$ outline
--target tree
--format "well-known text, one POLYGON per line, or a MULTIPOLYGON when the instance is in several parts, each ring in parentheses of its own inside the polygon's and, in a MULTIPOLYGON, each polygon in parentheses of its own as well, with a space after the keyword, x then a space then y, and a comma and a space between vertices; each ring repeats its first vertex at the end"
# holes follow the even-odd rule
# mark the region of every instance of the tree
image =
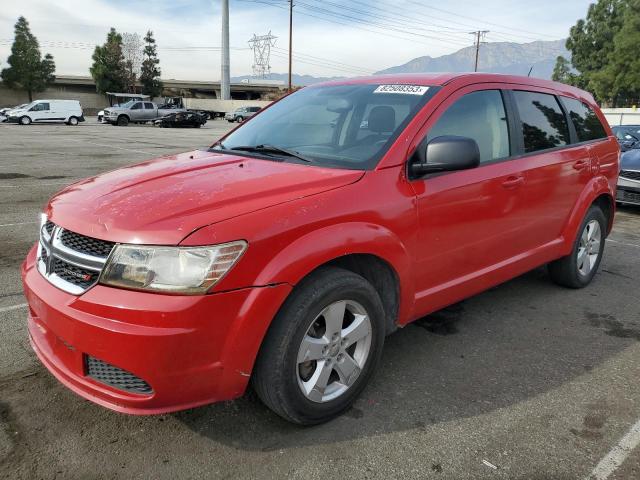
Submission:
POLYGON ((611 51, 608 56, 607 63, 599 72, 595 72, 592 76, 592 83, 597 94, 602 97, 606 95, 614 106, 621 105, 629 105, 637 103, 640 93, 640 60, 637 53, 638 43, 640 39, 640 0, 630 0, 620 29, 614 37, 611 51))
POLYGON ((48 53, 42 60, 37 39, 30 31, 28 23, 25 18, 21 16, 15 25, 15 35, 10 56, 7 62, 10 67, 3 69, 0 73, 3 82, 9 88, 26 90, 30 101, 33 101, 33 93, 43 91, 55 81, 55 64, 52 56, 48 53))
POLYGON ((136 87, 136 80, 140 74, 143 49, 143 44, 140 36, 136 33, 125 33, 122 34, 122 47, 127 75, 126 83, 130 93, 135 93, 136 87))
POLYGON ((160 79, 161 71, 159 67, 159 60, 157 56, 157 47, 153 36, 153 32, 149 30, 144 38, 145 44, 143 52, 143 58, 140 79, 142 86, 142 93, 155 97, 160 96, 164 88, 160 79))
POLYGON ((107 35, 107 39, 104 45, 100 46, 96 46, 92 57, 93 61, 90 72, 96 84, 96 91, 99 93, 114 92, 122 92, 126 90, 128 76, 125 63, 122 46, 122 36, 112 27, 107 35))
POLYGON ((633 30, 637 25, 634 20, 640 15, 640 0, 599 0, 589 6, 586 19, 580 19, 571 29, 566 44, 572 55, 570 66, 562 56, 557 59, 553 77, 571 84, 590 90, 598 100, 616 106, 621 102, 625 103, 633 94, 633 84, 637 75, 634 79, 629 68, 637 59, 637 54, 630 48, 629 37, 638 42, 638 30, 633 30), (577 71, 572 74, 571 67, 577 71))
POLYGON ((571 67, 571 63, 567 59, 562 56, 558 56, 556 60, 556 64, 553 71, 552 76, 552 80, 561 82, 566 83, 570 83, 571 67))

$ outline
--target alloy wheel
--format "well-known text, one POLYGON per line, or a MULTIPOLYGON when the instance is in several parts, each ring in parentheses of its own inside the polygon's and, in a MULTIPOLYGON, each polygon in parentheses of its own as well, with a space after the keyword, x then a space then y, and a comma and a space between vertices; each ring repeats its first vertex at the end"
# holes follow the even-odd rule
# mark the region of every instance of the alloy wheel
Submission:
POLYGON ((602 233, 599 222, 596 220, 591 220, 586 225, 581 235, 577 253, 577 260, 576 264, 579 272, 581 275, 586 276, 590 273, 596 264, 600 253, 600 248, 602 237, 602 233))
POLYGON ((297 374, 298 384, 304 396, 313 402, 322 403, 336 399, 345 393, 355 382, 365 365, 371 349, 372 333, 371 319, 362 305, 352 300, 341 300, 328 305, 313 321, 302 339, 297 358, 297 374))

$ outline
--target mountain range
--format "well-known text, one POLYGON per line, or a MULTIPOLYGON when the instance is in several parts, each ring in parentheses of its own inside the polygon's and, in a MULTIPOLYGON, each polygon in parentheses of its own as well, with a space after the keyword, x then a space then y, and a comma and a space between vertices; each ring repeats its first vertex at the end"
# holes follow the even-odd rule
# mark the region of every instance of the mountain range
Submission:
MULTIPOLYGON (((507 42, 492 42, 481 45, 479 57, 479 71, 485 72, 521 75, 527 75, 531 68, 531 76, 541 78, 550 79, 556 62, 556 58, 560 55, 570 58, 570 54, 565 47, 565 40, 558 40, 554 41, 537 41, 522 44, 507 42)), ((424 56, 415 58, 404 64, 385 69, 375 73, 382 74, 398 73, 455 72, 464 72, 473 71, 475 58, 475 47, 471 46, 461 49, 454 53, 437 57, 424 56)))
MULTIPOLYGON (((536 41, 522 44, 509 42, 490 42, 481 45, 479 57, 479 71, 485 72, 521 75, 527 75, 531 68, 531 77, 550 79, 557 57, 561 55, 569 59, 570 55, 565 46, 565 39, 552 41, 536 41)), ((464 72, 473 71, 475 58, 475 46, 469 46, 450 54, 437 57, 423 56, 415 58, 403 64, 380 70, 375 74, 408 73, 451 72, 464 72)), ((344 77, 316 77, 309 75, 299 75, 293 74, 293 81, 294 85, 308 85, 325 81, 343 78, 344 77)), ((271 73, 269 79, 288 81, 287 73, 271 73)), ((232 77, 234 83, 251 76, 232 77)))

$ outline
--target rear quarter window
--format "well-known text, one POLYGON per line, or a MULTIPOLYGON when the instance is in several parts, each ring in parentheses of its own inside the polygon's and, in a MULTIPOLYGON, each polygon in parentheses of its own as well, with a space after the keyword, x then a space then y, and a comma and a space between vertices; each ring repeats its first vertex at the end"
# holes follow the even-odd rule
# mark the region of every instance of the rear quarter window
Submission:
POLYGON ((575 128, 577 136, 579 142, 594 140, 608 137, 607 136, 605 129, 594 111, 586 104, 578 100, 566 97, 561 98, 568 112, 570 118, 575 128))
POLYGON ((520 118, 522 132, 524 139, 524 151, 528 153, 566 145, 570 143, 569 129, 565 115, 554 95, 525 91, 514 91, 513 94, 520 118))

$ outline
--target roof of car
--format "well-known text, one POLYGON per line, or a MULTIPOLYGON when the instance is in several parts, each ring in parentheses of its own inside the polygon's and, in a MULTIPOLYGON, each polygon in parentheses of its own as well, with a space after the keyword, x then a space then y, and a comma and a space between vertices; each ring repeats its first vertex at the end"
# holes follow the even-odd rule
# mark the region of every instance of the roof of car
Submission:
POLYGON ((573 96, 593 99, 589 93, 572 86, 557 82, 533 77, 492 73, 472 72, 462 73, 410 73, 377 75, 332 81, 314 85, 366 84, 375 83, 408 84, 428 86, 443 86, 456 80, 466 84, 489 83, 505 83, 544 87, 573 96))

